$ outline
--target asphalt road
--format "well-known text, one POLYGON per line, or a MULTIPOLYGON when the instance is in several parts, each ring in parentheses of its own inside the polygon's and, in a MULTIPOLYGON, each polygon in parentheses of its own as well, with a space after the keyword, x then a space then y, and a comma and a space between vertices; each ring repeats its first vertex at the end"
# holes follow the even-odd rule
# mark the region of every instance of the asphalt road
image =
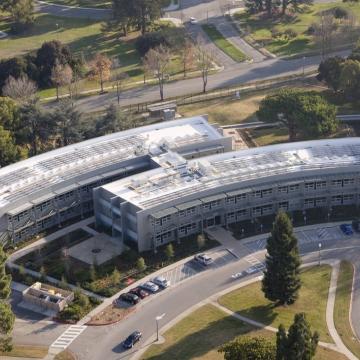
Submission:
MULTIPOLYGON (((162 327, 170 321, 192 306, 206 299, 212 295, 233 285, 234 281, 229 279, 233 273, 244 270, 250 266, 244 259, 235 262, 215 270, 210 269, 191 279, 164 291, 139 308, 134 314, 117 324, 105 327, 88 327, 83 334, 71 344, 70 350, 76 353, 79 359, 89 360, 102 358, 107 359, 129 359, 148 341, 154 339, 156 329, 155 324, 155 317, 166 312, 165 316, 161 322, 162 327), (143 339, 133 350, 123 351, 121 344, 128 334, 135 330, 140 330, 143 334, 143 339), (98 340, 101 339, 101 346, 98 340)), ((324 244, 322 251, 322 259, 341 258, 353 261, 358 271, 360 266, 358 252, 353 250, 353 246, 358 246, 360 251, 359 239, 338 241, 334 243, 324 244), (351 246, 351 248, 340 249, 345 246, 351 246)), ((354 289, 355 288, 352 316, 356 334, 360 336, 360 276, 357 270, 354 289)), ((307 244, 300 248, 302 252, 307 254, 303 259, 307 262, 318 260, 317 244, 307 244)))

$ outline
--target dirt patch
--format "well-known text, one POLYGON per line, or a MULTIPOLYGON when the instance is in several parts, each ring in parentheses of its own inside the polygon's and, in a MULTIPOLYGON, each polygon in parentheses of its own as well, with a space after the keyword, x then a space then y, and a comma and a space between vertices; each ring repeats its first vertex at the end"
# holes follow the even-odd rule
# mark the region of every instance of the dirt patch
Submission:
POLYGON ((85 325, 90 325, 97 326, 106 325, 118 322, 127 317, 130 313, 134 312, 136 308, 134 307, 129 307, 125 308, 121 307, 117 307, 113 305, 108 305, 110 306, 106 307, 103 311, 91 318, 91 320, 85 325))

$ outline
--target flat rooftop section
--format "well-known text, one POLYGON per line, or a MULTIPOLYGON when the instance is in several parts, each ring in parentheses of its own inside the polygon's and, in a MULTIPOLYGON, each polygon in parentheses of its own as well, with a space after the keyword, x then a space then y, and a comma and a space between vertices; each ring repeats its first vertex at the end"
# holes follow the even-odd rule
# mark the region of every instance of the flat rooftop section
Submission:
POLYGON ((306 172, 341 168, 355 166, 354 171, 358 170, 360 165, 360 138, 345 138, 341 139, 299 142, 262 147, 210 156, 194 160, 188 161, 186 171, 169 166, 155 169, 105 185, 105 189, 143 209, 157 208, 175 206, 182 202, 191 200, 191 196, 201 197, 201 193, 213 189, 216 194, 216 188, 226 188, 226 191, 236 190, 243 183, 245 187, 247 181, 254 181, 267 177, 298 173, 302 176, 306 176, 306 172))
POLYGON ((123 161, 147 154, 158 155, 168 149, 179 151, 186 146, 198 144, 208 141, 222 138, 222 135, 209 124, 205 116, 188 118, 159 123, 112 134, 85 141, 45 153, 19 162, 0 169, 0 216, 17 203, 17 205, 36 200, 38 196, 44 197, 48 193, 61 193, 64 188, 84 180, 104 173, 104 169, 113 165, 119 164, 123 161))

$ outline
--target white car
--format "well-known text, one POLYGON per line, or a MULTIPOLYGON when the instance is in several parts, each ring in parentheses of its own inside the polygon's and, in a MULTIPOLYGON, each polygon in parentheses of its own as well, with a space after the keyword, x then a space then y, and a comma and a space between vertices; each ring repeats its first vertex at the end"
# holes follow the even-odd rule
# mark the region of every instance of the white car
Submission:
POLYGON ((193 17, 190 17, 190 23, 192 24, 196 24, 197 23, 197 19, 193 17))
POLYGON ((156 293, 159 289, 159 286, 150 281, 146 282, 139 286, 143 289, 152 293, 156 293))
POLYGON ((162 288, 166 288, 170 286, 170 281, 165 278, 162 276, 158 276, 153 279, 152 280, 153 283, 161 287, 162 288))
POLYGON ((232 275, 231 276, 232 279, 235 280, 241 278, 244 274, 244 272, 239 272, 237 273, 236 273, 232 275))
POLYGON ((200 263, 205 266, 206 266, 210 265, 213 261, 214 260, 205 254, 197 254, 199 255, 195 255, 194 260, 200 263))
POLYGON ((245 271, 246 273, 250 275, 251 274, 255 273, 259 271, 260 270, 255 267, 251 267, 246 270, 245 271))

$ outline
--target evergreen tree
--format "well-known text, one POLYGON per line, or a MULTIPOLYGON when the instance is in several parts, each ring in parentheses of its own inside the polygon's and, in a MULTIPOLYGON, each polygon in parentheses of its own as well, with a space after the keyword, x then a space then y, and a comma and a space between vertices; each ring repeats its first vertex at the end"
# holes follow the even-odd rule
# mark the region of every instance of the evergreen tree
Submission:
POLYGON ((120 271, 116 268, 115 268, 112 273, 111 276, 111 281, 114 286, 119 285, 121 279, 121 275, 120 271))
POLYGON ((277 335, 277 353, 276 360, 310 360, 314 357, 319 339, 319 335, 316 331, 312 333, 308 322, 304 313, 300 313, 295 315, 293 324, 291 325, 287 335, 284 327, 280 325, 277 335))
POLYGON ((281 304, 290 304, 294 303, 298 296, 298 292, 301 286, 299 273, 300 261, 297 239, 294 235, 292 225, 288 216, 283 212, 279 212, 277 216, 270 236, 267 243, 266 268, 262 282, 262 289, 266 298, 272 301, 278 302, 281 304))
POLYGON ((11 351, 12 347, 10 334, 12 330, 15 321, 15 317, 12 311, 11 306, 7 301, 10 295, 11 291, 10 285, 11 283, 11 275, 6 274, 5 267, 7 257, 4 251, 2 246, 0 246, 0 351, 11 351))
POLYGON ((139 271, 141 272, 145 270, 146 268, 146 266, 145 261, 143 257, 139 257, 141 258, 138 258, 136 265, 136 266, 138 270, 139 271))

